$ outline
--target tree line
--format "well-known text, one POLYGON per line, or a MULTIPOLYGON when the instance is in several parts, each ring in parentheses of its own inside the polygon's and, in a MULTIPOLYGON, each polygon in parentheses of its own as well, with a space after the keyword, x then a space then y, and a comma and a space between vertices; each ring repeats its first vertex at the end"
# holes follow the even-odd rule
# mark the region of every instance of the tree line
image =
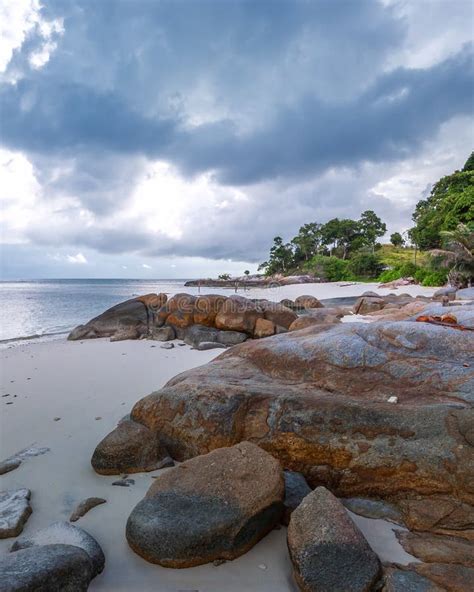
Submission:
MULTIPOLYGON (((287 274, 297 271, 316 272, 323 270, 326 279, 342 279, 359 276, 378 277, 385 267, 377 252, 382 246, 378 241, 387 231, 386 225, 373 210, 365 210, 357 220, 334 218, 325 223, 309 222, 300 227, 297 235, 286 243, 281 236, 274 237, 268 259, 259 266, 259 270, 268 275, 287 274)), ((464 278, 470 283, 474 274, 468 265, 466 270, 466 259, 472 258, 472 242, 474 238, 474 155, 473 151, 462 169, 444 177, 434 184, 429 196, 417 203, 412 218, 415 225, 405 233, 406 239, 398 231, 390 235, 390 242, 395 248, 413 247, 417 250, 428 251, 439 250, 429 260, 431 281, 439 281, 448 275, 447 260, 453 262, 452 257, 441 255, 448 252, 454 236, 462 237, 467 246, 459 247, 459 240, 456 248, 461 254, 464 278)), ((412 272, 417 267, 414 261, 412 272)), ((456 264, 459 268, 459 256, 456 264)), ((420 270, 420 277, 425 273, 420 270)))

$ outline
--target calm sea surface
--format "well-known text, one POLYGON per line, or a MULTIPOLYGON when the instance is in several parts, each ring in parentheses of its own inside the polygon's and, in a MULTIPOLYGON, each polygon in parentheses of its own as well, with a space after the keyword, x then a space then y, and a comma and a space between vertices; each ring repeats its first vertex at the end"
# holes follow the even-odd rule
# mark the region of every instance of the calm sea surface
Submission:
MULTIPOLYGON (((110 307, 126 299, 152 292, 164 292, 171 294, 182 292, 185 280, 107 280, 97 279, 95 280, 49 280, 0 282, 0 341, 37 338, 49 338, 69 332, 76 325, 86 322, 110 307)), ((186 287, 186 293, 197 293, 197 289, 186 287)))

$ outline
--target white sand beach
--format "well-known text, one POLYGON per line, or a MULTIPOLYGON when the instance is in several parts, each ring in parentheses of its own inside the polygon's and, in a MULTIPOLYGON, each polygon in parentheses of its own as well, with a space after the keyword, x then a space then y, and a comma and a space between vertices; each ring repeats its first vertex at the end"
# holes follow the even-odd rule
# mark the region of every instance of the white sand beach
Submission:
MULTIPOLYGON (((167 569, 147 563, 129 549, 124 534, 126 520, 133 507, 142 498, 157 472, 132 475, 136 483, 128 488, 111 485, 118 478, 99 476, 91 468, 90 459, 95 446, 131 408, 138 399, 157 389, 178 373, 212 360, 222 350, 196 351, 186 345, 167 350, 160 347, 161 343, 143 340, 111 343, 103 339, 71 343, 63 339, 45 343, 31 343, 13 346, 0 352, 1 385, 1 410, 0 439, 2 460, 31 445, 51 448, 46 454, 25 460, 18 469, 2 476, 2 490, 27 486, 32 492, 31 501, 33 512, 24 529, 25 535, 59 520, 67 520, 75 506, 83 499, 93 496, 106 498, 107 503, 93 509, 76 523, 94 536, 103 548, 106 558, 105 571, 91 583, 90 590, 114 592, 120 591, 167 592, 187 591, 212 592, 285 592, 296 590, 292 580, 291 566, 286 547, 286 528, 274 531, 241 558, 218 566, 208 565, 182 570, 167 569)), ((382 559, 407 563, 414 560, 402 550, 393 533, 394 524, 352 516, 382 559)), ((365 284, 342 287, 317 284, 279 288, 279 298, 310 294, 323 298, 357 294, 375 287, 365 284)), ((0 540, 0 552, 6 553, 15 539, 0 540)), ((429 295, 434 291, 413 286, 402 290, 429 295)), ((277 299, 265 290, 265 298, 277 299)))

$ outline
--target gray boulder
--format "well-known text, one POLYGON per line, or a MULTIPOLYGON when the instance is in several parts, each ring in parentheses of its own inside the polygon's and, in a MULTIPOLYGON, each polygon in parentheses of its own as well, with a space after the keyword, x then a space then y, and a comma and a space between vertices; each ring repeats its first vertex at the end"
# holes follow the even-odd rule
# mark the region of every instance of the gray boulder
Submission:
POLYGON ((153 340, 162 341, 168 341, 172 340, 176 338, 176 333, 174 328, 170 326, 165 326, 161 327, 153 327, 149 334, 149 338, 153 340))
POLYGON ((400 511, 393 505, 387 502, 365 498, 344 498, 340 500, 347 509, 356 514, 373 519, 383 519, 398 524, 403 524, 403 519, 400 511))
POLYGON ((91 535, 81 528, 64 521, 54 523, 47 527, 37 531, 31 535, 22 537, 16 541, 11 548, 12 553, 24 549, 49 545, 68 545, 79 548, 86 552, 92 563, 92 577, 94 577, 103 571, 105 563, 105 558, 101 547, 91 535))
POLYGON ((381 566, 378 558, 336 497, 323 487, 319 487, 306 497, 292 515, 288 529, 288 546, 294 569, 295 578, 301 590, 305 592, 370 592, 381 575, 381 566))
POLYGON ((384 585, 381 592, 446 592, 445 589, 437 586, 431 581, 413 571, 389 567, 385 571, 384 585))
POLYGON ((224 344, 216 342, 207 342, 203 341, 198 344, 195 349, 199 350, 200 351, 204 351, 214 349, 225 349, 226 347, 224 344))
POLYGON ((158 476, 142 501, 134 508, 127 522, 126 535, 130 547, 146 560, 167 567, 181 568, 194 566, 222 559, 231 560, 243 554, 253 546, 279 522, 283 507, 284 488, 282 471, 277 460, 255 445, 248 442, 243 442, 235 446, 217 449, 208 454, 196 457, 158 476))
POLYGON ((29 501, 31 496, 30 490, 25 488, 15 490, 11 490, 0 492, 0 538, 8 538, 18 536, 22 531, 25 524, 32 512, 29 501))
POLYGON ((5 592, 86 592, 93 575, 93 566, 89 555, 82 549, 76 546, 60 544, 52 544, 43 546, 35 546, 4 555, 0 559, 0 591, 5 592))
POLYGON ((285 488, 284 511, 282 521, 285 525, 289 525, 290 518, 292 513, 300 504, 307 495, 312 491, 303 475, 297 472, 285 470, 284 472, 285 488))

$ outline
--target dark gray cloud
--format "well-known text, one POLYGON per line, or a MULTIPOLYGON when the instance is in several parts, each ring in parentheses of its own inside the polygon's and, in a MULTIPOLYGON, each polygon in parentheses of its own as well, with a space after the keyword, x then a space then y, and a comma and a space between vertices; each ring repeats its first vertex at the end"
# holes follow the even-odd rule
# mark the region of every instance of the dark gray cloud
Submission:
MULTIPOLYGON (((254 2, 249 0, 176 2, 65 0, 44 0, 42 14, 45 19, 64 19, 64 33, 53 35, 57 44, 43 68, 30 68, 29 55, 43 43, 37 28, 14 53, 5 80, 0 86, 1 145, 25 153, 33 164, 45 202, 66 195, 75 200, 62 215, 73 222, 82 208, 94 215, 94 224, 74 229, 68 222, 52 236, 44 227, 30 227, 27 238, 37 244, 53 244, 55 240, 108 253, 142 252, 150 256, 174 255, 257 260, 273 235, 289 233, 306 221, 350 213, 355 216, 365 207, 390 213, 391 200, 369 191, 394 164, 416 158, 450 121, 472 114, 473 84, 473 46, 441 48, 433 62, 426 58, 425 44, 415 49, 422 68, 403 63, 416 35, 409 9, 401 2, 339 0, 254 2), (144 178, 150 161, 167 160, 188 180, 207 172, 224 194, 230 186, 243 189, 249 199, 215 211, 211 204, 187 208, 180 239, 141 228, 139 220, 130 220, 130 226, 111 221, 114 214, 127 206, 138 183, 144 178), (326 175, 333 170, 341 170, 339 179, 326 175), (377 174, 367 173, 367 164, 377 168, 377 174)), ((431 26, 454 15, 456 28, 469 13, 469 2, 460 1, 430 13, 431 26)), ((392 218, 407 218, 409 206, 402 204, 392 218)), ((167 196, 157 196, 157 204, 167 196)))

